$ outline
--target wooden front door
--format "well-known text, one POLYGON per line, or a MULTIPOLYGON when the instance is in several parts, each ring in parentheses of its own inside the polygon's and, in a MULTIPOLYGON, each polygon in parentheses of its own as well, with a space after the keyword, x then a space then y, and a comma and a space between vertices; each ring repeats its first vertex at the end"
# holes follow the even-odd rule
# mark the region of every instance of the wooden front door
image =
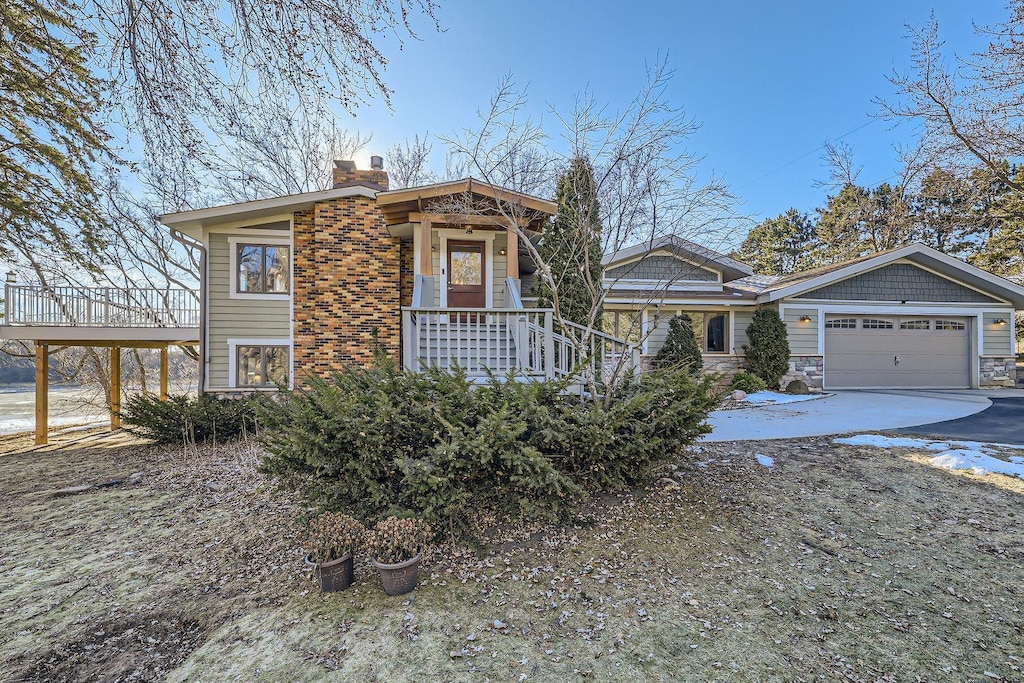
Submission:
POLYGON ((486 304, 485 283, 486 285, 484 242, 464 241, 448 241, 448 272, 447 303, 449 308, 484 308, 486 304))

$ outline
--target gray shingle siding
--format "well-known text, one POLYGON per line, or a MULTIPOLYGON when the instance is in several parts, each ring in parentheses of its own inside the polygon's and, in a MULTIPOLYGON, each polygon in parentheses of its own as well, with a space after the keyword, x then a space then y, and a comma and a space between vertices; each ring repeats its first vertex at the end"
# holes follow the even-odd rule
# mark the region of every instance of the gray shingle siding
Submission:
POLYGON ((649 256, 639 261, 608 269, 605 273, 605 277, 611 279, 637 279, 659 281, 689 281, 718 282, 718 277, 717 273, 700 267, 670 256, 649 256))
POLYGON ((892 264, 803 294, 794 298, 834 300, 941 302, 972 303, 992 303, 993 298, 910 264, 892 264))

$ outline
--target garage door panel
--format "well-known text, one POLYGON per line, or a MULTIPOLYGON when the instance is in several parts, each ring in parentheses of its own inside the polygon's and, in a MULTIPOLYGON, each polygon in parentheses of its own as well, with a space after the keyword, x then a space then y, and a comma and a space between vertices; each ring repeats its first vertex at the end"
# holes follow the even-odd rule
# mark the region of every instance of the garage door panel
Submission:
MULTIPOLYGON (((826 388, 965 388, 970 386, 970 343, 966 319, 941 319, 955 322, 960 329, 936 329, 935 320, 916 316, 912 318, 856 316, 858 323, 855 329, 829 327, 828 322, 840 316, 826 316, 824 373, 826 388), (925 326, 929 329, 900 329, 900 320, 911 320, 910 327, 925 326)), ((843 319, 849 322, 854 316, 846 315, 843 319)))

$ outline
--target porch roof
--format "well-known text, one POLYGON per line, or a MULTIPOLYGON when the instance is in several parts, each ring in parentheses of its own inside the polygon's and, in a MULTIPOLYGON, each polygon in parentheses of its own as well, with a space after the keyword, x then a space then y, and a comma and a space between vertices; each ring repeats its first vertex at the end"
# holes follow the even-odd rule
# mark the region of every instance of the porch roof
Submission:
POLYGON ((544 222, 557 213, 557 203, 530 195, 470 178, 385 192, 377 193, 377 203, 385 218, 386 225, 391 226, 414 222, 417 214, 431 214, 443 216, 450 222, 475 224, 479 221, 492 222, 503 217, 498 207, 499 202, 504 203, 513 209, 514 217, 524 228, 537 232, 542 231, 544 222), (444 197, 452 197, 452 201, 445 202, 444 197))

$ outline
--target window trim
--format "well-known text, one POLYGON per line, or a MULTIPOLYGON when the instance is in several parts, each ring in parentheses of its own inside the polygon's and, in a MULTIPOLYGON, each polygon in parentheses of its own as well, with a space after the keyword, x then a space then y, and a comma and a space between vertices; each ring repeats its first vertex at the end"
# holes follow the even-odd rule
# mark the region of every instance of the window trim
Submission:
POLYGON ((274 389, 275 385, 271 384, 265 385, 240 385, 238 379, 238 351, 240 347, 249 347, 253 346, 266 347, 287 347, 288 359, 287 365, 288 375, 288 388, 293 387, 293 346, 290 339, 270 338, 233 338, 227 340, 229 349, 228 378, 228 384, 230 388, 263 390, 267 389, 274 389))
POLYGON ((293 273, 294 250, 289 237, 278 235, 268 235, 246 234, 228 236, 229 252, 230 283, 229 298, 247 300, 271 300, 286 301, 291 298, 294 286, 293 273), (239 250, 241 245, 264 246, 276 246, 287 247, 289 252, 288 265, 288 271, 289 291, 285 293, 247 292, 239 291, 239 250))

